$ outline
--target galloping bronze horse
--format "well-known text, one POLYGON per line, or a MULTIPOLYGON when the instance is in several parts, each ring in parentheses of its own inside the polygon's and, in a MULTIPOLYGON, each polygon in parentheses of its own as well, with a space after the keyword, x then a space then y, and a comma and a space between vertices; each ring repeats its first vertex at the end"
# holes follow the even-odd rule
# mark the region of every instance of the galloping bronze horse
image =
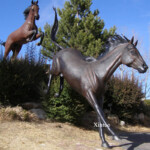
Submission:
POLYGON ((9 35, 6 42, 1 42, 2 45, 6 47, 5 48, 4 59, 6 59, 8 55, 11 50, 13 51, 13 55, 12 57, 13 59, 16 58, 22 47, 22 45, 35 40, 41 37, 41 39, 39 43, 37 43, 38 46, 42 44, 42 41, 44 37, 44 32, 38 33, 38 29, 35 23, 35 20, 39 20, 39 10, 38 1, 34 2, 32 0, 31 5, 26 9, 25 9, 24 13, 26 21, 25 22, 20 28, 13 32, 9 35))
MULTIPOLYGON (((137 43, 138 42, 134 43, 134 37, 130 41, 125 37, 117 35, 111 37, 109 41, 110 47, 109 51, 104 55, 99 58, 95 61, 90 62, 86 61, 82 54, 76 49, 70 48, 63 49, 57 53, 53 58, 52 68, 50 71, 50 82, 53 75, 60 76, 61 81, 60 90, 58 95, 59 97, 63 87, 63 83, 64 77, 73 89, 86 98, 89 103, 93 108, 96 111, 98 120, 101 125, 99 129, 100 138, 101 138, 103 147, 110 147, 105 138, 103 129, 104 125, 112 135, 114 140, 119 140, 118 136, 114 132, 107 123, 104 116, 102 109, 103 107, 103 103, 104 91, 106 83, 117 68, 122 64, 127 65, 125 66, 131 67, 139 71, 139 73, 144 73, 147 71, 148 67, 139 52, 136 47, 137 43)), ((57 30, 58 24, 57 16, 55 16, 55 22, 51 34, 52 42, 53 40, 55 44, 55 35, 57 30)), ((57 15, 56 10, 55 11, 55 15, 57 15)), ((57 43, 56 45, 61 48, 57 43)))

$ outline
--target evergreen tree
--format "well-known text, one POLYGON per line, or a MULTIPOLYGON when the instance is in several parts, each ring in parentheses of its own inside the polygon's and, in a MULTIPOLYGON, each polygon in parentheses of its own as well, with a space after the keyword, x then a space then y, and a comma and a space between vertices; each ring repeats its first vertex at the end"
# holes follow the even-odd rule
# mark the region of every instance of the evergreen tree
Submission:
MULTIPOLYGON (((61 18, 59 22, 59 29, 57 35, 57 42, 64 47, 69 47, 76 48, 81 51, 84 55, 88 56, 92 56, 96 57, 99 56, 103 49, 103 45, 106 41, 109 36, 114 34, 114 33, 116 29, 115 27, 111 28, 110 30, 104 29, 104 21, 98 16, 100 11, 96 10, 93 13, 90 9, 90 8, 92 4, 92 0, 69 0, 71 1, 66 1, 63 9, 62 10, 58 9, 58 13, 61 18)), ((57 51, 56 47, 52 44, 51 43, 50 36, 50 32, 51 28, 50 25, 46 24, 44 30, 45 28, 45 37, 42 45, 43 47, 42 51, 43 55, 53 58, 52 57, 55 51, 57 51)))
MULTIPOLYGON (((98 16, 100 11, 96 10, 93 13, 90 9, 92 4, 92 0, 71 0, 66 2, 62 10, 58 9, 58 13, 60 17, 59 25, 59 29, 57 33, 57 43, 64 47, 68 47, 75 48, 81 51, 84 55, 88 56, 92 56, 96 57, 99 56, 103 49, 103 45, 106 41, 109 36, 114 34, 115 30, 115 27, 108 30, 104 29, 104 21, 98 16)), ((89 107, 84 99, 71 89, 69 85, 65 81, 65 85, 60 97, 55 99, 54 94, 59 90, 59 79, 57 78, 53 80, 51 86, 50 93, 43 103, 47 112, 49 117, 58 120, 63 121, 67 121, 75 123, 78 123, 80 117, 89 107)), ((42 44, 43 48, 42 50, 42 54, 48 57, 52 58, 57 49, 53 43, 51 42, 50 35, 51 26, 47 23, 44 28, 45 30, 45 37, 42 44)))
POLYGON ((51 41, 50 32, 51 32, 51 28, 49 24, 47 22, 44 27, 45 33, 44 40, 43 38, 41 53, 45 56, 51 58, 53 58, 54 53, 53 55, 53 53, 56 48, 54 46, 51 41))

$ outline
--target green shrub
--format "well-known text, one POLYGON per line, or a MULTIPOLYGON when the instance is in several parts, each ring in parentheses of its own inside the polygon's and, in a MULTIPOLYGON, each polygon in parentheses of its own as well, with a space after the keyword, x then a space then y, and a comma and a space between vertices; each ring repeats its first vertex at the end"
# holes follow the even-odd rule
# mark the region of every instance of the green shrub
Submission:
POLYGON ((148 106, 150 107, 150 100, 145 100, 144 103, 148 106))
POLYGON ((71 88, 65 81, 64 86, 64 88, 62 92, 60 97, 55 99, 54 94, 58 92, 59 88, 59 78, 57 77, 53 79, 52 84, 50 90, 50 96, 49 94, 43 103, 45 107, 46 112, 47 110, 48 117, 53 119, 56 120, 64 122, 69 122, 77 124, 80 118, 85 112, 87 109, 89 105, 86 102, 86 100, 72 89, 71 88))
POLYGON ((144 100, 143 103, 144 115, 145 113, 148 117, 150 114, 150 100, 144 100))
POLYGON ((39 101, 42 95, 41 90, 42 92, 42 87, 43 87, 47 78, 46 73, 45 75, 46 70, 42 64, 33 62, 33 60, 30 64, 28 60, 16 60, 14 61, 1 61, 0 64, 0 103, 3 105, 17 105, 21 103, 33 101, 35 102, 39 101))
POLYGON ((112 77, 108 83, 107 88, 105 95, 105 100, 104 107, 108 109, 109 109, 108 104, 110 104, 112 105, 111 109, 111 113, 118 115, 119 118, 131 123, 134 123, 134 119, 133 118, 136 113, 139 113, 143 111, 141 105, 141 100, 144 96, 144 94, 142 91, 142 85, 140 85, 138 79, 137 80, 134 76, 132 80, 129 79, 127 75, 126 75, 124 79, 122 80, 118 77, 112 77))

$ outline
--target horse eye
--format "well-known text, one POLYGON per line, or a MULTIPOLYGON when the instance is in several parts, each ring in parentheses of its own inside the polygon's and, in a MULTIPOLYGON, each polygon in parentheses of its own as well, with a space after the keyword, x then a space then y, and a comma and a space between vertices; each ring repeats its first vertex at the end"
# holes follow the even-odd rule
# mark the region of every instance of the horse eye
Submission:
POLYGON ((135 50, 132 50, 131 53, 133 55, 137 54, 136 53, 135 50))
POLYGON ((131 44, 127 47, 130 49, 134 48, 133 47, 131 44))

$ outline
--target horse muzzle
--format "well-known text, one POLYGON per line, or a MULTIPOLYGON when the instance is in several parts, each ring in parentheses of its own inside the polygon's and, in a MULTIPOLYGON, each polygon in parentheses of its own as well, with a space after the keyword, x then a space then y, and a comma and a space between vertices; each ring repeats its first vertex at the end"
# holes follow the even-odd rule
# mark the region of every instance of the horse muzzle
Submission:
POLYGON ((146 64, 144 64, 139 68, 138 69, 139 73, 145 73, 147 71, 148 67, 146 64))
POLYGON ((41 19, 40 18, 40 15, 36 15, 35 18, 37 20, 41 19))

